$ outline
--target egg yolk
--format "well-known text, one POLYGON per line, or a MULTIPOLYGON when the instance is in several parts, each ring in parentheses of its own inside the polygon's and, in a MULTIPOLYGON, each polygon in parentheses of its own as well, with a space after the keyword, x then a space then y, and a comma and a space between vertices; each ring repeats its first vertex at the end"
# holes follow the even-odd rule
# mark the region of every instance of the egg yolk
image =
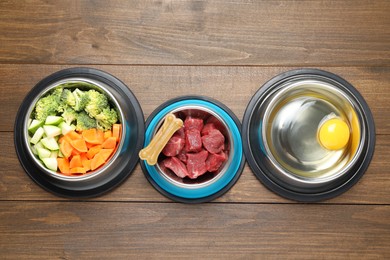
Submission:
POLYGON ((331 118, 322 124, 319 129, 318 136, 319 142, 325 149, 332 150, 340 150, 346 146, 350 138, 350 130, 348 124, 340 118, 331 118))

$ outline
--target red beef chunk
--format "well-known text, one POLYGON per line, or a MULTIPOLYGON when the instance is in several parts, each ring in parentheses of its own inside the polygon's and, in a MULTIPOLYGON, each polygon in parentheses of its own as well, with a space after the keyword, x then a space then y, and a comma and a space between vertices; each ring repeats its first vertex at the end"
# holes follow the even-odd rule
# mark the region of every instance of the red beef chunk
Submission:
POLYGON ((184 127, 181 127, 180 129, 175 132, 173 136, 178 136, 184 139, 185 139, 185 132, 184 127))
POLYGON ((190 117, 192 116, 187 116, 184 122, 184 128, 185 130, 198 129, 196 130, 201 131, 203 127, 204 123, 202 119, 198 118, 190 117))
POLYGON ((206 121, 205 123, 206 125, 211 123, 214 124, 215 128, 218 129, 221 133, 225 133, 224 132, 225 127, 222 122, 215 117, 214 116, 210 116, 206 121))
POLYGON ((189 175, 185 164, 177 158, 175 157, 170 157, 165 159, 164 158, 163 164, 165 167, 173 171, 178 177, 183 178, 189 175))
POLYGON ((185 138, 185 151, 188 152, 198 152, 202 150, 202 140, 201 135, 199 130, 195 129, 189 129, 191 130, 186 130, 185 133, 186 137, 185 138))
POLYGON ((188 153, 187 156, 187 169, 189 178, 194 179, 195 179, 200 176, 207 172, 206 160, 207 160, 209 153, 205 150, 203 150, 198 153, 188 153))
POLYGON ((210 134, 209 133, 210 131, 216 129, 218 128, 216 128, 214 123, 208 123, 206 124, 205 124, 201 132, 202 137, 204 135, 210 134))
POLYGON ((182 150, 184 148, 185 142, 184 138, 182 138, 178 135, 173 135, 168 142, 162 151, 162 153, 166 156, 175 156, 179 154, 182 150))
POLYGON ((221 152, 217 154, 209 154, 208 159, 207 157, 206 163, 207 171, 212 172, 214 172, 218 170, 221 166, 227 159, 227 155, 223 152, 221 152))
POLYGON ((179 152, 179 153, 176 157, 184 163, 186 164, 187 162, 187 153, 184 148, 183 150, 179 152))
POLYGON ((224 146, 225 138, 222 133, 218 130, 216 129, 212 129, 214 130, 210 130, 208 134, 201 137, 204 148, 211 153, 218 153, 224 150, 225 144, 224 146))

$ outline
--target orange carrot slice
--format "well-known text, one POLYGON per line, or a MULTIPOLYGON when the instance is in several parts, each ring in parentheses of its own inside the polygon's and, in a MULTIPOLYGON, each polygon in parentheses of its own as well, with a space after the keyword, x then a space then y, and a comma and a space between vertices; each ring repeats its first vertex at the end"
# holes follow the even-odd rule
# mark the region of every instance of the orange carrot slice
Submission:
POLYGON ((105 161, 100 153, 96 154, 91 160, 91 170, 95 170, 99 167, 102 166, 105 162, 105 161))
POLYGON ((115 149, 101 149, 101 150, 98 154, 102 157, 105 162, 109 159, 114 150, 115 149))
POLYGON ((70 172, 70 167, 68 159, 64 158, 57 158, 58 167, 61 173, 65 174, 69 174, 70 172))
POLYGON ((96 145, 92 147, 91 147, 86 154, 86 155, 88 159, 92 159, 102 148, 101 145, 96 145))
POLYGON ((82 133, 82 135, 85 141, 91 144, 102 144, 104 141, 104 135, 103 131, 93 128, 92 129, 84 130, 82 133))
POLYGON ((64 138, 60 144, 60 150, 62 154, 63 154, 65 158, 69 158, 72 154, 73 149, 74 150, 72 145, 65 139, 64 138))
POLYGON ((114 149, 116 147, 116 143, 117 139, 116 137, 108 137, 104 142, 102 145, 102 148, 109 149, 114 149))
POLYGON ((84 153, 80 155, 82 164, 83 166, 86 170, 87 171, 89 171, 91 168, 91 160, 87 158, 86 153, 84 153))
POLYGON ((75 148, 77 151, 82 152, 88 152, 88 149, 86 143, 84 139, 75 139, 77 140, 73 140, 70 142, 74 149, 75 148))
POLYGON ((106 131, 104 133, 104 140, 109 139, 107 138, 112 137, 112 131, 110 130, 106 131))
POLYGON ((72 140, 75 140, 83 138, 81 137, 83 136, 74 131, 71 131, 69 132, 64 136, 66 136, 72 140))
POLYGON ((117 138, 117 141, 119 141, 121 136, 122 125, 120 124, 113 124, 112 129, 112 136, 117 138))
POLYGON ((75 168, 70 168, 70 174, 84 174, 86 173, 86 169, 83 167, 73 167, 75 168))
POLYGON ((70 161, 69 165, 70 169, 78 167, 83 167, 81 160, 81 159, 80 155, 74 155, 70 161))

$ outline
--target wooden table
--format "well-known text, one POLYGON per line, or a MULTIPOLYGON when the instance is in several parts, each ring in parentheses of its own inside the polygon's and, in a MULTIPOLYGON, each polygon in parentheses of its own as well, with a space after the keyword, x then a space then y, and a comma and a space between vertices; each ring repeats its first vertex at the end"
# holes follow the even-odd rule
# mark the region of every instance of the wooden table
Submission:
POLYGON ((221 1, 50 1, 31 0, 27 1, 0 1, 0 8, 0 193, 0 259, 9 259, 154 258, 247 258, 349 259, 364 258, 381 259, 390 258, 390 93, 390 1, 336 1, 221 1), (142 107, 145 118, 160 104, 174 97, 190 94, 207 95, 224 103, 241 119, 251 97, 266 81, 280 73, 296 68, 319 68, 338 74, 356 87, 367 101, 374 115, 377 137, 375 155, 367 172, 353 188, 339 197, 318 203, 304 204, 281 198, 263 186, 256 178, 247 165, 235 186, 223 196, 209 203, 190 205, 173 202, 158 193, 147 181, 138 165, 130 177, 115 190, 97 198, 81 200, 60 198, 43 190, 25 174, 16 156, 13 139, 13 127, 16 113, 24 97, 39 80, 58 70, 78 66, 85 66, 101 69, 118 77, 134 92, 142 107))

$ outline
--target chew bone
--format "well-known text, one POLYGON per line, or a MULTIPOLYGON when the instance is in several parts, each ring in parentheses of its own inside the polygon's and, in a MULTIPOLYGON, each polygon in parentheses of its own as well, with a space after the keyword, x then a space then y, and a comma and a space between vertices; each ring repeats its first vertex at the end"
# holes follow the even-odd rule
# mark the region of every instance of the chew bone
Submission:
POLYGON ((162 126, 155 135, 152 139, 148 146, 141 150, 139 154, 140 159, 145 160, 150 165, 156 165, 157 161, 159 155, 174 133, 183 126, 183 121, 180 119, 175 117, 175 115, 170 113, 165 118, 165 120, 162 126))

